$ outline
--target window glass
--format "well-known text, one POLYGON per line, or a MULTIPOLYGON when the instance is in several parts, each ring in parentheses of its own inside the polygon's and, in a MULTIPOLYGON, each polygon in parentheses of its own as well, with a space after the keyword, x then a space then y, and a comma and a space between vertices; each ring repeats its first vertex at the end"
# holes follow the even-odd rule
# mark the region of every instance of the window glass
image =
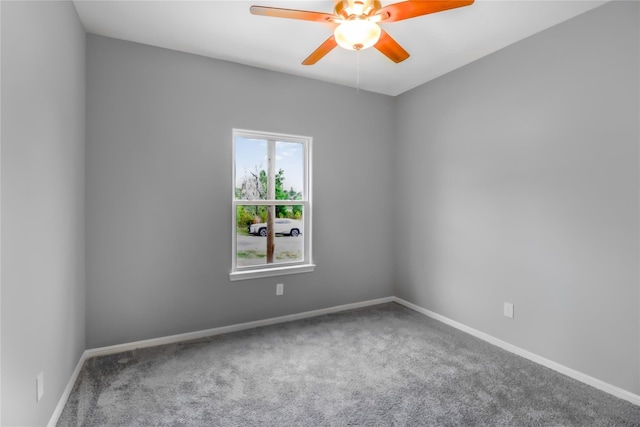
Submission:
POLYGON ((303 198, 304 180, 304 147, 302 143, 277 141, 275 145, 276 153, 276 199, 281 200, 300 200, 303 198))
POLYGON ((283 264, 304 261, 304 242, 303 235, 304 231, 302 206, 282 206, 278 205, 270 206, 243 205, 237 207, 238 215, 236 234, 236 262, 238 267, 273 264, 283 264), (272 262, 268 264, 267 251, 267 237, 269 229, 267 221, 267 214, 268 208, 275 208, 276 212, 285 213, 286 216, 276 217, 274 221, 274 249, 272 262))
POLYGON ((261 139, 254 139, 241 136, 237 136, 235 142, 235 157, 236 161, 235 170, 235 198, 239 200, 267 200, 267 180, 266 169, 268 161, 267 154, 267 149, 268 141, 261 139))

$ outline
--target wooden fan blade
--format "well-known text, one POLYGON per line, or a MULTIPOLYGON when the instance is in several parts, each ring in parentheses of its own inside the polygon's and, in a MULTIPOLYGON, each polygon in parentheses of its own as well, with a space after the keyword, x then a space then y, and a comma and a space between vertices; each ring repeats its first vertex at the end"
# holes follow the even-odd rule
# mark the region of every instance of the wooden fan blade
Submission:
POLYGON ((308 57, 301 63, 304 65, 312 65, 316 63, 337 46, 337 43, 333 35, 332 35, 323 43, 308 57))
POLYGON ((267 16, 310 21, 321 22, 325 23, 328 22, 332 22, 336 18, 334 15, 320 12, 305 11, 289 9, 258 6, 250 6, 250 12, 255 15, 267 16))
POLYGON ((382 30, 380 38, 378 42, 373 46, 378 50, 394 62, 397 63, 401 62, 407 59, 411 55, 399 44, 384 30, 382 30))
POLYGON ((475 1, 473 0, 442 0, 438 1, 424 0, 410 0, 389 5, 379 10, 378 14, 388 12, 389 17, 382 22, 395 22, 424 15, 470 5, 475 1))

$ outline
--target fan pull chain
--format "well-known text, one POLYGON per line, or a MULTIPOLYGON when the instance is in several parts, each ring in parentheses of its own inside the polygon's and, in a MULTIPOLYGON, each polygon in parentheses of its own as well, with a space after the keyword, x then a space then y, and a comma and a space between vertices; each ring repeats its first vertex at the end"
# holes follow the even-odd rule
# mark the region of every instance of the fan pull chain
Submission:
POLYGON ((357 56, 356 67, 357 74, 356 79, 356 90, 357 88, 356 94, 359 95, 359 91, 360 71, 360 50, 357 50, 356 53, 357 56))

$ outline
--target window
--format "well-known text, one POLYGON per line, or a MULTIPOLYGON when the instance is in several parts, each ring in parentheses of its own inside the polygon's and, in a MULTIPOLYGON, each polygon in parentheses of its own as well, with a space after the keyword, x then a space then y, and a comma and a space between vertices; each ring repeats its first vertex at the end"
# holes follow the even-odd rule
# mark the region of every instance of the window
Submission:
POLYGON ((233 129, 233 165, 232 224, 233 228, 231 281, 313 271, 311 248, 311 137, 304 137, 233 129))

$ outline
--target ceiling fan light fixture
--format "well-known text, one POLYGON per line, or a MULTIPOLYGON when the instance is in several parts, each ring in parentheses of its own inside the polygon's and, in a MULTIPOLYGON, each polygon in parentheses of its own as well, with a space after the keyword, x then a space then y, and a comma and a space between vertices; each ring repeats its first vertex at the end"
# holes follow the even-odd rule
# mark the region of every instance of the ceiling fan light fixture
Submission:
POLYGON ((381 33, 381 29, 378 24, 364 19, 352 19, 342 23, 335 29, 334 34, 335 39, 338 45, 348 50, 359 50, 366 49, 375 45, 379 40, 381 33))

